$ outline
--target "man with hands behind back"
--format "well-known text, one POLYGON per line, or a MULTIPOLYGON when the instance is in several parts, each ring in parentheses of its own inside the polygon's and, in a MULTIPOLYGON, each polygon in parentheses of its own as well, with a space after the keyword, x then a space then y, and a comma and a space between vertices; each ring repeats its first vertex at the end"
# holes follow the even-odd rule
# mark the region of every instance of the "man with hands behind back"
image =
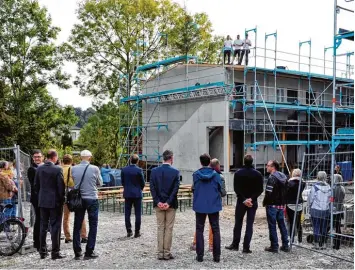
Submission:
POLYGON ((177 194, 179 189, 179 171, 172 167, 173 161, 173 153, 170 149, 163 152, 163 164, 160 166, 155 168, 151 171, 150 188, 156 213, 158 230, 157 236, 158 240, 158 260, 169 260, 174 258, 171 253, 172 235, 175 218, 176 210, 178 206, 177 194))

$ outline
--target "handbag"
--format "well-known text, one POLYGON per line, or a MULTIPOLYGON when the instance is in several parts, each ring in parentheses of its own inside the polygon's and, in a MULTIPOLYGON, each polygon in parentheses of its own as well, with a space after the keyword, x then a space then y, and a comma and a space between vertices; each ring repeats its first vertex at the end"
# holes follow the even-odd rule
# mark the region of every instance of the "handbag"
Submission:
POLYGON ((70 172, 71 168, 70 166, 68 170, 67 181, 65 195, 65 202, 67 202, 68 194, 69 190, 69 186, 68 186, 70 178, 70 172))
POLYGON ((78 187, 77 189, 73 189, 69 191, 68 190, 67 199, 67 205, 70 212, 75 212, 75 211, 83 208, 81 194, 80 188, 84 178, 86 172, 90 164, 88 164, 85 169, 78 187))

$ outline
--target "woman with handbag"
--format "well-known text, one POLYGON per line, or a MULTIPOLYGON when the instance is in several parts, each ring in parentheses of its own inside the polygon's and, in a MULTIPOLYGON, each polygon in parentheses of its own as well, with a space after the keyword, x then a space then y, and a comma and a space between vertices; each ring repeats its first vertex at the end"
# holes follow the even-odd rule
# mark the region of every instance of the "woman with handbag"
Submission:
MULTIPOLYGON (((62 164, 64 178, 64 182, 66 189, 66 196, 67 198, 67 193, 74 188, 74 182, 73 180, 71 171, 72 167, 71 165, 73 160, 72 156, 68 154, 65 154, 63 158, 63 166, 62 164)), ((68 208, 67 204, 65 204, 64 207, 63 229, 65 236, 65 243, 69 243, 72 242, 69 223, 70 223, 70 212, 68 208)), ((86 223, 84 218, 81 229, 81 242, 83 243, 87 243, 87 238, 86 223)))

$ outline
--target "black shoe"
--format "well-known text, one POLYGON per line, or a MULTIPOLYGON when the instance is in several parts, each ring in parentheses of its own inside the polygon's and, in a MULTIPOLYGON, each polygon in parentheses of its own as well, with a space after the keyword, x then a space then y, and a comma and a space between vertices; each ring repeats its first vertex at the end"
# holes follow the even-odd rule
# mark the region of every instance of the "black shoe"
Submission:
POLYGON ((134 235, 134 238, 139 238, 141 235, 139 231, 136 231, 134 235))
POLYGON ((50 254, 46 253, 41 253, 40 256, 41 259, 44 259, 50 254))
POLYGON ((76 253, 75 254, 74 260, 75 259, 76 260, 80 260, 82 256, 82 252, 78 252, 76 253))
POLYGON ((65 239, 65 243, 71 243, 72 241, 72 239, 65 239))
POLYGON ((225 248, 229 250, 238 251, 239 249, 239 247, 233 244, 230 245, 225 247, 225 248))
POLYGON ((286 252, 290 252, 290 248, 287 246, 281 246, 280 249, 281 251, 286 252))
POLYGON ((92 254, 86 254, 85 252, 84 260, 95 259, 96 259, 100 256, 94 252, 90 253, 92 254))
POLYGON ((164 260, 173 260, 174 258, 172 254, 171 253, 168 257, 164 257, 164 260))
POLYGON ((82 238, 81 241, 81 243, 87 243, 88 241, 88 239, 86 238, 82 238))
POLYGON ((127 232, 127 236, 128 238, 133 236, 133 233, 131 232, 127 232))
POLYGON ((198 262, 203 262, 203 257, 201 256, 197 256, 196 259, 198 262))
POLYGON ((250 254, 253 252, 249 249, 243 249, 242 253, 250 254))
POLYGON ((51 258, 53 259, 51 260, 62 259, 66 257, 66 255, 59 253, 55 253, 57 254, 52 254, 51 258))
POLYGON ((273 247, 266 247, 264 250, 268 252, 274 253, 278 253, 278 250, 276 249, 271 248, 273 247))

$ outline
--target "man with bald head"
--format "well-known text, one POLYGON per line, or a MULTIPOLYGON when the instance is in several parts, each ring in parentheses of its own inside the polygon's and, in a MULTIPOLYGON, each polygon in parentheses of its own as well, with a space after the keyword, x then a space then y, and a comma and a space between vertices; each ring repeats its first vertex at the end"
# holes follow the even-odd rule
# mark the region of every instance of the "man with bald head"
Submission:
POLYGON ((41 259, 47 258, 48 254, 46 240, 48 228, 49 228, 49 222, 51 226, 50 234, 51 232, 52 250, 52 260, 65 258, 65 256, 60 253, 60 246, 61 228, 65 189, 63 177, 63 171, 61 167, 55 165, 58 160, 58 153, 53 149, 48 151, 45 164, 37 168, 35 179, 35 190, 38 195, 38 206, 40 209, 41 222, 40 231, 40 250, 39 250, 41 259))
POLYGON ((131 237, 133 235, 131 222, 130 219, 132 206, 134 206, 135 212, 135 231, 134 238, 140 237, 141 217, 142 195, 142 191, 145 185, 145 183, 142 169, 137 166, 139 159, 138 155, 134 154, 130 157, 130 164, 121 170, 121 178, 124 189, 123 195, 125 199, 125 224, 127 232, 127 237, 131 237))

